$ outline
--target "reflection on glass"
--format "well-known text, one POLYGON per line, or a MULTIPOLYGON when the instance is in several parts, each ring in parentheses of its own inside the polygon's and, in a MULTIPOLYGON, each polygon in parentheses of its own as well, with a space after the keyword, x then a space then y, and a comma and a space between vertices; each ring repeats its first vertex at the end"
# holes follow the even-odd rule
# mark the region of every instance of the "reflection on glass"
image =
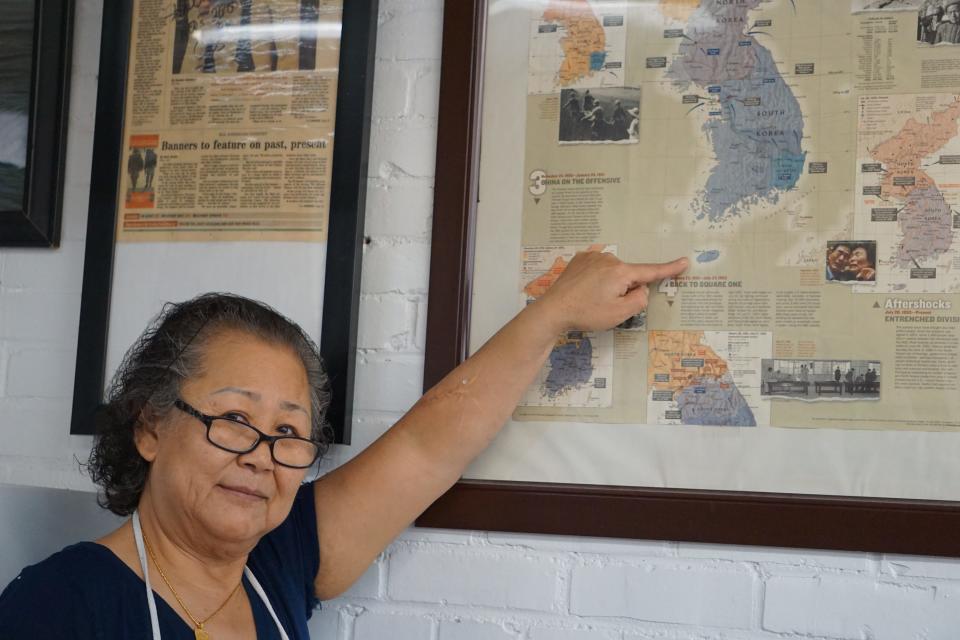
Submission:
POLYGON ((302 70, 316 70, 317 38, 339 37, 339 22, 332 24, 319 22, 322 12, 320 0, 178 0, 174 16, 176 24, 173 52, 173 74, 231 73, 302 70))
POLYGON ((0 14, 3 18, 0 22, 0 67, 0 211, 21 209, 25 174, 32 53, 32 42, 34 2, 22 0, 0 0, 0 14))

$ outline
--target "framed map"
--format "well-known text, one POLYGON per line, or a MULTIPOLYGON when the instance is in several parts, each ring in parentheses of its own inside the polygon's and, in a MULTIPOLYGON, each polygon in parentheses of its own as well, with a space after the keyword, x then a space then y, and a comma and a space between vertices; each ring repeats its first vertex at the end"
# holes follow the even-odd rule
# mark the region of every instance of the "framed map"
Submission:
POLYGON ((519 3, 494 0, 446 9, 434 237, 459 238, 459 244, 434 242, 425 385, 431 385, 553 282, 577 250, 604 250, 636 263, 690 257, 692 267, 681 277, 659 283, 646 313, 607 333, 573 332, 560 336, 547 364, 496 441, 468 470, 463 480, 418 521, 433 526, 958 555, 960 544, 932 530, 947 530, 960 520, 960 472, 952 461, 960 452, 960 193, 960 12, 937 0, 871 3, 857 0, 634 0, 623 3, 541 0, 519 3))

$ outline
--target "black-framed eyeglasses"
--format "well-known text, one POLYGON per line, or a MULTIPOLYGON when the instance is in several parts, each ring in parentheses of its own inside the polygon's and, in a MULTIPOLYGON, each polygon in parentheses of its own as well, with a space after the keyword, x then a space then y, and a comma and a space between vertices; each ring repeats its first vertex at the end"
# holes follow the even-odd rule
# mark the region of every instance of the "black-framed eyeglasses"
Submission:
POLYGON ((222 416, 214 416, 205 414, 178 398, 174 403, 177 408, 202 422, 206 428, 207 440, 216 447, 232 453, 243 454, 253 451, 262 441, 267 442, 273 459, 277 464, 287 467, 303 469, 310 467, 316 460, 320 452, 320 447, 316 442, 302 437, 285 435, 273 436, 264 433, 250 424, 222 416))

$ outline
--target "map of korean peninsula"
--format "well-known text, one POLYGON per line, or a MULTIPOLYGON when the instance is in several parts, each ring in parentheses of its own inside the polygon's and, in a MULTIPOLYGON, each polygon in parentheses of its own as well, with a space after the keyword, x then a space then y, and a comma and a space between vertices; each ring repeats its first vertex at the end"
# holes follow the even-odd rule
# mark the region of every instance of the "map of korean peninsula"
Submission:
MULTIPOLYGON (((569 331, 560 337, 551 352, 545 366, 519 403, 523 406, 586 407, 612 407, 613 365, 613 341, 612 332, 569 331)), ((564 271, 578 248, 562 246, 537 246, 523 249, 521 281, 527 283, 522 290, 526 301, 538 299, 551 287, 564 271)), ((605 249, 605 245, 592 245, 589 250, 600 251, 605 249)))
POLYGON ((626 18, 622 6, 588 0, 551 0, 543 12, 531 25, 529 72, 529 92, 535 94, 556 92, 563 88, 592 88, 622 85, 626 42, 626 18))
POLYGON ((557 21, 565 27, 566 35, 559 40, 563 51, 563 59, 558 72, 560 86, 569 86, 603 69, 606 53, 606 35, 603 28, 589 4, 586 0, 562 1, 554 1, 543 14, 543 21, 557 21))
POLYGON ((867 96, 860 100, 860 166, 863 198, 857 212, 857 227, 878 237, 879 267, 878 283, 887 290, 928 291, 955 291, 960 284, 952 266, 956 253, 954 212, 949 202, 956 203, 959 193, 956 185, 960 176, 960 145, 958 123, 960 116, 960 97, 949 95, 867 96), (904 122, 900 122, 905 106, 911 115, 904 122))
POLYGON ((696 10, 681 12, 660 10, 668 17, 688 15, 677 52, 667 75, 684 94, 695 93, 699 101, 693 112, 704 118, 702 129, 712 147, 715 163, 705 184, 691 204, 691 209, 698 220, 705 218, 713 225, 721 225, 746 214, 756 205, 776 205, 783 193, 795 187, 802 173, 806 155, 801 144, 804 132, 804 120, 798 100, 782 76, 770 51, 755 38, 748 13, 761 5, 762 0, 704 0, 696 10))
POLYGON ((648 335, 649 356, 648 371, 648 420, 654 424, 669 424, 750 427, 769 424, 769 403, 760 399, 760 355, 770 349, 770 333, 756 332, 692 331, 650 331, 648 335))

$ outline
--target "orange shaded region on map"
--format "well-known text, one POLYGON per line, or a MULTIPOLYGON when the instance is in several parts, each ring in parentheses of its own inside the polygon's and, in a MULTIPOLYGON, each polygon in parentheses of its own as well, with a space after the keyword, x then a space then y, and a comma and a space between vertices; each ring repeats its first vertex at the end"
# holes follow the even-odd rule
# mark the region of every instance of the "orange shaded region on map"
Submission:
POLYGON ((667 17, 682 22, 687 22, 695 10, 699 7, 701 0, 660 0, 660 4, 659 8, 662 14, 667 17))
MULTIPOLYGON (((538 298, 544 294, 557 280, 567 267, 569 263, 561 257, 557 257, 547 272, 531 281, 523 288, 523 292, 533 298, 538 298)), ((584 251, 589 252, 602 252, 607 245, 602 244, 592 244, 584 251)))
POLYGON ((606 49, 606 35, 602 26, 588 0, 552 0, 543 14, 543 20, 550 22, 555 21, 564 25, 567 35, 559 41, 564 53, 564 58, 558 73, 560 86, 567 86, 583 78, 591 76, 594 71, 591 67, 591 54, 603 54, 606 49))
POLYGON ((958 134, 957 120, 960 115, 960 100, 940 111, 933 112, 927 122, 919 122, 911 117, 896 135, 881 143, 869 151, 872 157, 884 165, 885 173, 881 186, 883 196, 905 198, 915 189, 935 186, 934 180, 920 168, 923 159, 944 146, 958 134), (914 178, 914 184, 895 184, 895 178, 903 182, 903 178, 914 178))
POLYGON ((648 336, 649 357, 648 372, 648 389, 667 390, 677 393, 706 377, 721 379, 728 371, 727 363, 715 353, 711 347, 703 343, 704 331, 649 331, 648 336), (683 361, 696 360, 703 360, 702 366, 683 366, 683 361), (668 380, 657 380, 658 375, 667 374, 668 380))
POLYGON ((562 257, 557 257, 547 272, 532 281, 525 286, 523 290, 527 295, 533 298, 538 298, 544 294, 560 276, 566 268, 568 264, 562 257))

